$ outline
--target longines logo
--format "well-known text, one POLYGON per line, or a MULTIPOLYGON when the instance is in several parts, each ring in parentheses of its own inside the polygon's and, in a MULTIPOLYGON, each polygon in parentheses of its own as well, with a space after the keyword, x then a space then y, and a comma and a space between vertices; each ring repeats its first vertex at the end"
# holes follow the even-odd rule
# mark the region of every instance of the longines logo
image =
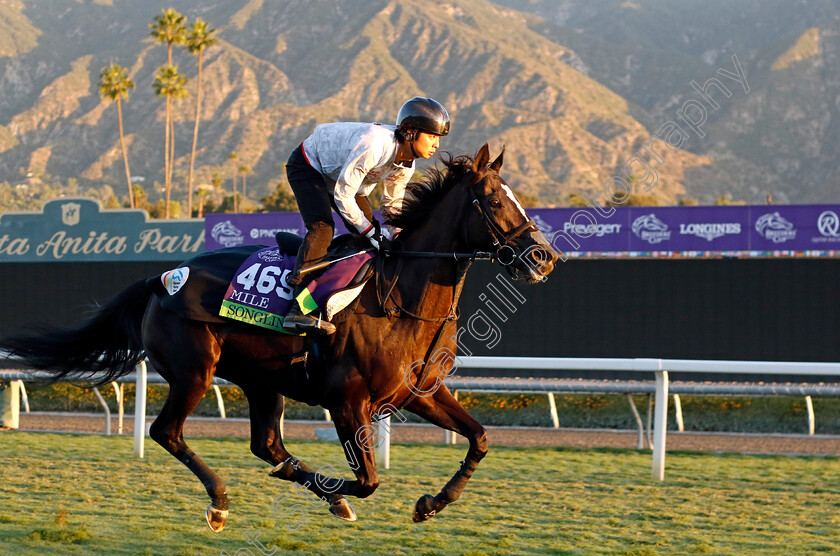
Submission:
POLYGON ((741 233, 741 223, 691 223, 687 224, 680 224, 680 235, 693 235, 711 241, 717 238, 727 235, 737 235, 741 233))

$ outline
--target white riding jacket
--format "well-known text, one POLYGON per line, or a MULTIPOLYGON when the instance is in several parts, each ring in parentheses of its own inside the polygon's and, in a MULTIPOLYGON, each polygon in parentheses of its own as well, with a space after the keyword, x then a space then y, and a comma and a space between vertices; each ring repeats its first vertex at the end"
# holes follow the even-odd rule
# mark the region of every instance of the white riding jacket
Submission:
MULTIPOLYGON (((384 181, 384 190, 380 205, 380 213, 385 217, 400 209, 406 192, 406 186, 414 172, 414 162, 409 166, 397 165, 394 161, 400 144, 394 134, 395 126, 366 123, 340 122, 318 125, 310 137, 303 142, 304 155, 311 166, 323 175, 328 177, 327 182, 331 185, 336 204, 343 217, 361 233, 365 233, 372 224, 364 215, 355 200, 356 195, 369 195, 379 181, 384 181)), ((391 228, 391 236, 397 230, 391 228)))

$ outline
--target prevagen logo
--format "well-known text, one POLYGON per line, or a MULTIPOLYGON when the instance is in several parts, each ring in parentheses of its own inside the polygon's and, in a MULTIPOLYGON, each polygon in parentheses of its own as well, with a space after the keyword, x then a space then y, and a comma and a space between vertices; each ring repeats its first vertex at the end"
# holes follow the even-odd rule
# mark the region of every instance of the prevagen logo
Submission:
POLYGON ((241 231, 237 227, 232 224, 230 220, 225 220, 214 225, 211 231, 211 237, 216 241, 226 247, 231 247, 240 245, 244 242, 244 237, 241 231))
POLYGON ((632 225, 632 230, 635 235, 641 239, 651 244, 657 244, 664 241, 670 240, 671 232, 668 228, 668 225, 657 218, 652 212, 651 214, 641 216, 635 219, 632 225))
POLYGON ((755 224, 756 231, 763 237, 776 243, 781 243, 796 238, 796 230, 791 222, 782 217, 778 212, 764 214, 758 218, 755 224))
POLYGON ((578 224, 574 225, 570 222, 564 222, 564 231, 574 233, 580 237, 589 237, 593 236, 601 237, 610 234, 620 233, 621 228, 621 224, 578 224))

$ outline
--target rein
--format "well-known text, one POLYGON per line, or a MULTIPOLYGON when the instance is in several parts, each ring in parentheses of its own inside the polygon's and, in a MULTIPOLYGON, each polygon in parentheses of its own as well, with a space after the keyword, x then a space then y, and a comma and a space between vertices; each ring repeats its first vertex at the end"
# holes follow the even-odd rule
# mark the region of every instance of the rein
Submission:
MULTIPOLYGON (((464 277, 475 257, 470 256, 462 259, 454 258, 458 262, 466 261, 466 265, 458 274, 453 292, 452 302, 446 315, 439 317, 425 317, 408 310, 399 304, 393 297, 393 292, 396 287, 403 265, 403 258, 398 258, 396 270, 390 283, 385 279, 384 265, 385 257, 376 257, 376 290, 378 302, 384 314, 389 317, 397 317, 401 314, 425 322, 446 322, 457 319, 459 315, 457 304, 464 282, 464 277), (393 306, 386 306, 388 299, 392 302, 393 306)), ((453 254, 417 252, 419 257, 430 256, 442 256, 447 258, 453 254)))
POLYGON ((497 253, 492 253, 484 251, 462 252, 448 252, 414 251, 406 251, 389 249, 384 251, 386 256, 392 256, 414 258, 452 258, 458 261, 465 260, 487 260, 494 261, 497 257, 497 253))

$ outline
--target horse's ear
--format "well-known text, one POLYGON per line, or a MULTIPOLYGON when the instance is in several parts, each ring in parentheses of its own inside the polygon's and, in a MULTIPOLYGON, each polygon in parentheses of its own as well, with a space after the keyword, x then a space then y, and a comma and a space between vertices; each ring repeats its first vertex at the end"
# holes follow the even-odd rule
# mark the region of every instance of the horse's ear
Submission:
POLYGON ((487 143, 485 143, 478 152, 475 157, 473 167, 473 171, 477 173, 482 171, 488 165, 489 159, 489 148, 487 143))
POLYGON ((497 158, 490 164, 490 169, 498 173, 502 166, 505 147, 503 146, 501 152, 497 158))

